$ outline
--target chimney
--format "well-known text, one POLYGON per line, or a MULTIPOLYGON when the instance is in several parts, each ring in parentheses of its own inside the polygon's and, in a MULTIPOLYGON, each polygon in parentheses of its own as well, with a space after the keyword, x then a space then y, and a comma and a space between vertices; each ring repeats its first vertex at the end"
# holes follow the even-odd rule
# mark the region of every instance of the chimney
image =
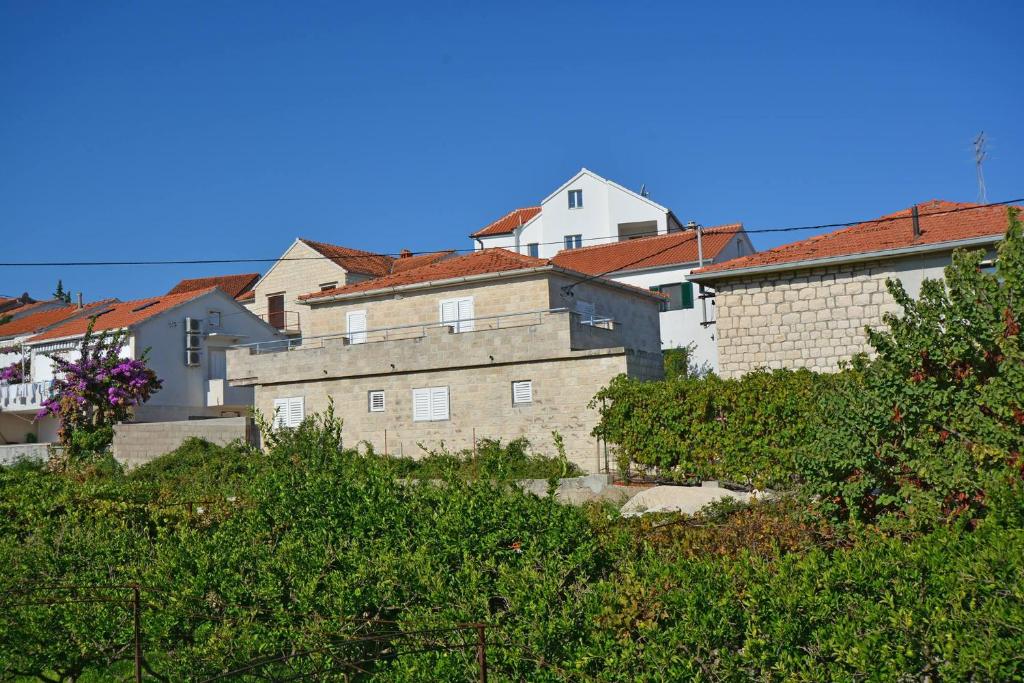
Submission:
POLYGON ((917 240, 921 235, 918 206, 915 204, 912 208, 912 216, 913 232, 914 240, 917 240))
POLYGON ((83 293, 80 291, 77 296, 77 308, 82 310, 83 306, 83 293))
POLYGON ((695 220, 691 220, 686 223, 685 228, 689 230, 695 230, 699 226, 698 225, 695 220))
POLYGON ((400 252, 400 257, 398 258, 408 258, 412 256, 412 252, 410 250, 406 249, 402 249, 400 252))

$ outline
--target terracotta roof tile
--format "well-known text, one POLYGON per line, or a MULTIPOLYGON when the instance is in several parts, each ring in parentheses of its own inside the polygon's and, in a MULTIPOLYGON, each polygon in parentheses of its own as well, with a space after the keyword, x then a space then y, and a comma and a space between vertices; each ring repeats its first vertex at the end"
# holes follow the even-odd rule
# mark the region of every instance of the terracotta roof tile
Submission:
POLYGON ((8 323, 0 326, 0 338, 7 338, 27 334, 38 333, 64 321, 73 318, 77 315, 87 315, 102 306, 112 301, 104 301, 87 305, 81 309, 76 306, 70 305, 53 308, 43 308, 39 305, 48 302, 39 302, 32 307, 41 309, 36 312, 20 316, 8 323))
POLYGON ((326 297, 428 282, 489 273, 495 273, 549 265, 548 261, 519 254, 500 248, 478 250, 465 255, 450 258, 402 272, 345 286, 303 295, 298 299, 310 301, 326 297))
POLYGON ((31 343, 52 339, 78 336, 84 334, 88 327, 90 319, 95 319, 94 331, 121 329, 135 325, 177 306, 215 290, 216 286, 204 289, 125 302, 106 302, 93 308, 92 315, 76 317, 28 340, 31 343))
POLYGON ((401 256, 393 261, 391 268, 391 274, 400 273, 444 260, 455 255, 455 250, 448 250, 431 253, 405 255, 406 252, 401 256))
POLYGON ((238 298, 245 293, 251 290, 260 277, 259 273, 238 274, 188 279, 184 279, 178 282, 167 294, 176 294, 200 290, 215 286, 234 298, 238 298))
POLYGON ((390 256, 299 238, 302 242, 348 271, 377 277, 389 274, 394 258, 390 256))
MULTIPOLYGON (((695 231, 685 230, 664 235, 654 236, 613 243, 560 251, 552 260, 555 265, 591 275, 626 270, 633 270, 687 263, 695 263, 697 259, 697 245, 695 231)), ((705 258, 712 259, 723 249, 742 228, 741 223, 704 228, 702 243, 705 258)))
POLYGON ((541 212, 541 206, 533 206, 516 209, 481 229, 471 234, 471 238, 500 235, 512 233, 514 230, 532 219, 541 212))
POLYGON ((913 232, 912 207, 874 220, 795 242, 754 254, 711 265, 696 272, 703 273, 725 272, 748 268, 788 264, 797 269, 802 262, 834 257, 851 256, 895 249, 938 244, 977 237, 1002 235, 1007 229, 1007 208, 1003 206, 980 206, 975 204, 933 200, 918 206, 921 235, 915 239, 913 232))
POLYGON ((252 289, 236 297, 237 301, 246 301, 255 299, 255 291, 256 290, 252 289))

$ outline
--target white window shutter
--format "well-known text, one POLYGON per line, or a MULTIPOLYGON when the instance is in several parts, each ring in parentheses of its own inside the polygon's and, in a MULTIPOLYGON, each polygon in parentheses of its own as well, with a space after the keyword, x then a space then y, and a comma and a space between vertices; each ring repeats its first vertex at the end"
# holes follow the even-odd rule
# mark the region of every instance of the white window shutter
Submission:
POLYGON ((287 426, 292 427, 298 427, 304 419, 304 397, 294 397, 289 400, 288 409, 288 419, 287 426))
POLYGON ((440 305, 441 317, 441 324, 452 324, 456 326, 456 331, 458 331, 457 327, 458 313, 458 300, 450 300, 446 301, 442 301, 440 305))
POLYGON ((413 421, 429 421, 431 418, 431 389, 413 389, 413 421))
POLYGON ((513 395, 513 404, 524 404, 532 402, 532 380, 526 380, 524 381, 517 381, 512 383, 513 395))
POLYGON ((350 344, 364 343, 366 341, 367 317, 365 311, 355 311, 346 313, 347 331, 350 344))
POLYGON ((459 325, 457 331, 462 332, 466 332, 473 331, 474 327, 474 312, 473 297, 462 299, 457 301, 459 325))
POLYGON ((435 387, 430 390, 430 419, 436 421, 449 419, 449 396, 447 387, 435 387))
POLYGON ((287 426, 288 415, 289 411, 289 399, 284 398, 282 399, 274 399, 273 405, 274 407, 274 412, 272 424, 275 430, 287 426))

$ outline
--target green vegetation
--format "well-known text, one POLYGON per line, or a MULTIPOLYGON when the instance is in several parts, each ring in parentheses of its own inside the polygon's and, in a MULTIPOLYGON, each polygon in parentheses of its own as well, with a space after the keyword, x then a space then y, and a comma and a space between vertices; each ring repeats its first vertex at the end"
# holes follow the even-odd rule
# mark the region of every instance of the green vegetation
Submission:
POLYGON ((994 275, 984 272, 976 256, 959 254, 947 274, 948 289, 928 284, 919 303, 899 298, 908 312, 889 321, 891 332, 872 336, 878 355, 832 378, 804 372, 759 372, 738 381, 682 376, 644 388, 619 381, 609 388, 603 430, 617 437, 631 461, 683 476, 713 476, 787 485, 793 492, 771 503, 716 505, 698 519, 665 515, 623 520, 610 506, 571 507, 525 493, 509 482, 525 471, 552 473, 565 459, 531 457, 524 442, 489 443, 473 458, 435 453, 424 466, 341 448, 342 424, 329 412, 269 436, 266 453, 190 440, 173 454, 128 474, 105 456, 76 460, 58 472, 23 465, 0 473, 0 679, 61 681, 123 680, 130 676, 133 645, 131 585, 138 584, 146 679, 170 681, 241 680, 466 681, 475 676, 475 623, 485 623, 491 680, 608 681, 1024 680, 1024 470, 1024 372, 1019 321, 1024 317, 1024 239, 1014 221, 994 275), (439 485, 409 483, 412 476, 443 479, 439 485), (647 414, 667 409, 660 426, 647 414))
MULTIPOLYGON (((553 457, 531 452, 529 440, 520 437, 502 445, 501 440, 483 439, 478 441, 476 453, 469 449, 456 453, 443 450, 428 452, 426 456, 418 458, 391 458, 400 476, 422 479, 443 479, 453 476, 465 479, 482 478, 504 481, 527 479, 544 479, 580 476, 584 473, 574 464, 568 461, 563 451, 553 457)), ((556 435, 556 444, 561 442, 556 435)))

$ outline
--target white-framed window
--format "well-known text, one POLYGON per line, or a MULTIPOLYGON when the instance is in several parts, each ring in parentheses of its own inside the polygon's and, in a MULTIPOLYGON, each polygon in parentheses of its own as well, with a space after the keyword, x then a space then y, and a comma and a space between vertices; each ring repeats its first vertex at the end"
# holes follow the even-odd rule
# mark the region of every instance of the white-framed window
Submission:
POLYGON ((582 247, 582 234, 574 234, 572 235, 566 235, 564 238, 564 248, 568 250, 575 249, 582 247))
POLYGON ((583 208, 583 193, 582 189, 568 190, 568 208, 573 209, 583 208))
POLYGON ((385 400, 385 390, 372 390, 368 392, 368 412, 384 412, 386 407, 385 400))
POLYGON ((357 344, 366 342, 367 318, 365 309, 358 311, 350 311, 346 313, 346 325, 347 337, 350 344, 357 344))
POLYGON ((474 331, 474 309, 473 296, 454 299, 442 300, 439 304, 440 320, 441 324, 451 325, 456 333, 474 331))
POLYGON ((594 303, 582 300, 577 300, 576 305, 576 311, 580 316, 582 324, 593 325, 596 317, 596 308, 594 303))
POLYGON ((539 258, 539 243, 527 243, 527 253, 530 257, 539 258))
POLYGON ((533 394, 532 393, 532 380, 521 380, 512 382, 512 401, 513 405, 523 405, 532 403, 533 394))
POLYGON ((208 326, 212 328, 220 328, 222 323, 222 315, 220 311, 216 310, 209 310, 207 320, 208 326))
POLYGON ((449 403, 449 387, 429 387, 429 388, 412 389, 413 415, 413 421, 439 421, 448 420, 450 416, 449 403))
POLYGON ((294 428, 299 426, 302 422, 304 418, 304 397, 286 397, 274 399, 273 405, 274 409, 273 425, 275 429, 286 428, 294 428))

